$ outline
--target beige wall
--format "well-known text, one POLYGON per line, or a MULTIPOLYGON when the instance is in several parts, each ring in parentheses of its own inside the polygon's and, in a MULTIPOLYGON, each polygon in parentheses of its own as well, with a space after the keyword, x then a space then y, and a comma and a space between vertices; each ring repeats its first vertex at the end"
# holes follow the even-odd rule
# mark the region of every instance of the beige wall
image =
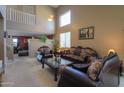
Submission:
MULTIPOLYGON (((59 25, 57 27, 57 31, 56 38, 59 39, 59 33, 69 31, 71 32, 71 45, 74 46, 80 45, 85 47, 86 46, 92 47, 94 49, 102 56, 105 56, 110 48, 115 49, 115 50, 119 55, 120 59, 124 60, 124 11, 124 6, 82 6, 78 6, 72 5, 74 6, 63 6, 59 7, 57 14, 57 17, 65 12, 70 9, 71 11, 71 25, 70 25, 63 27, 59 27, 59 25), (79 40, 78 37, 79 31, 78 33, 79 28, 87 27, 89 26, 95 26, 95 39, 89 40, 79 40)), ((58 23, 56 24, 59 24, 59 22, 57 21, 58 23)))
POLYGON ((36 20, 37 30, 41 30, 42 33, 46 33, 53 34, 55 33, 55 9, 46 5, 37 5, 36 8, 36 20), (48 19, 50 15, 53 15, 54 16, 54 20, 52 21, 48 21, 48 19))
MULTIPOLYGON (((36 14, 36 24, 34 25, 29 25, 15 22, 11 21, 7 21, 7 26, 8 34, 11 35, 15 34, 16 35, 21 34, 22 36, 22 34, 26 35, 30 34, 29 35, 43 34, 41 33, 50 34, 54 34, 55 32, 55 20, 51 21, 52 22, 48 21, 48 17, 51 15, 55 16, 55 9, 47 5, 37 5, 36 7, 35 5, 36 11, 35 10, 36 14)), ((7 6, 13 8, 19 7, 20 6, 7 6)))
POLYGON ((38 39, 30 39, 28 40, 29 52, 29 56, 31 57, 35 57, 36 55, 37 49, 41 47, 42 46, 50 46, 48 47, 52 49, 53 47, 53 42, 52 44, 53 40, 49 39, 47 39, 45 43, 42 42, 38 39))

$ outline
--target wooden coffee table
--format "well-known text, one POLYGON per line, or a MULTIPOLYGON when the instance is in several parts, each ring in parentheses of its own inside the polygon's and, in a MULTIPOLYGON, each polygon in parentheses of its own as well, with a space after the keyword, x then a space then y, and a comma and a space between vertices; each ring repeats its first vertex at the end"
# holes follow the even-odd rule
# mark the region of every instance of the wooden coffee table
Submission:
POLYGON ((43 60, 42 64, 42 68, 44 68, 44 64, 45 64, 51 68, 53 71, 54 69, 54 79, 56 82, 58 78, 56 77, 58 77, 58 73, 61 66, 68 66, 72 64, 73 64, 73 62, 66 60, 62 58, 61 57, 61 61, 59 62, 56 61, 52 58, 47 58, 43 60))

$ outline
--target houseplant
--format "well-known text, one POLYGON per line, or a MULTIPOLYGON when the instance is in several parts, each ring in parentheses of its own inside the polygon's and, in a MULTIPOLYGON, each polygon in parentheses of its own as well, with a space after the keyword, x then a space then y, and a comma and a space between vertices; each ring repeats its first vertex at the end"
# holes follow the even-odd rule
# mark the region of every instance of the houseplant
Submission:
POLYGON ((59 41, 58 40, 54 40, 53 43, 53 48, 54 52, 57 52, 59 49, 59 41))
POLYGON ((40 38, 39 38, 41 42, 45 43, 47 39, 47 36, 44 34, 40 35, 40 38))

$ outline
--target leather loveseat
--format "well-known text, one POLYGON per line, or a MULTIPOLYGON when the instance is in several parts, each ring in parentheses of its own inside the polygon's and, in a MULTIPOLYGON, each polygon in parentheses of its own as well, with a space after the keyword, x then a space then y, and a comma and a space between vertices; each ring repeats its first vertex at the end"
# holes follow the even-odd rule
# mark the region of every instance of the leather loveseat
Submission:
POLYGON ((119 85, 119 80, 120 74, 119 76, 120 72, 119 69, 120 65, 119 61, 120 62, 119 58, 117 54, 113 54, 113 55, 106 57, 102 63, 102 65, 101 70, 100 70, 98 75, 97 76, 97 80, 94 81, 87 75, 88 74, 83 72, 68 66, 64 69, 62 74, 61 75, 60 79, 58 83, 58 87, 115 87, 119 85))

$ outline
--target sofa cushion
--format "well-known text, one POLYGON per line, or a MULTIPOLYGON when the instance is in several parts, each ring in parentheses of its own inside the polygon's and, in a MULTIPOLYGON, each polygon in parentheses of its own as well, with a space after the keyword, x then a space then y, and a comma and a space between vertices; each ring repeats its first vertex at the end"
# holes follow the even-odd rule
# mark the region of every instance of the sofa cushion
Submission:
POLYGON ((85 51, 88 56, 90 55, 91 56, 98 57, 98 54, 97 53, 94 49, 87 47, 86 46, 85 51))
POLYGON ((81 49, 80 55, 83 59, 86 55, 85 49, 81 49))
POLYGON ((79 49, 75 49, 73 53, 75 55, 80 56, 81 50, 79 49))
POLYGON ((70 54, 73 54, 75 49, 75 47, 71 47, 70 50, 70 54))
POLYGON ((76 60, 82 61, 83 63, 83 58, 82 58, 79 56, 77 56, 73 55, 72 58, 74 58, 76 60))
POLYGON ((96 62, 92 62, 88 69, 87 73, 89 77, 93 80, 97 80, 96 79, 101 67, 101 62, 98 60, 94 61, 96 62))

